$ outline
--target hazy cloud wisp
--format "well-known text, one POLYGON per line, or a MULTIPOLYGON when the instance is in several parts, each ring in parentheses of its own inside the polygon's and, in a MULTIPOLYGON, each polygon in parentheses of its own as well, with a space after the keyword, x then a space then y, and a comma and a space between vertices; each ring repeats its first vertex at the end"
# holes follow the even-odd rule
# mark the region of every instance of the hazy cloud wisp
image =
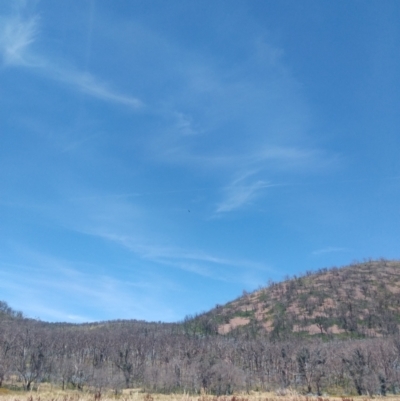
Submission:
POLYGON ((27 68, 33 68, 45 78, 50 78, 73 87, 73 88, 94 98, 112 103, 124 105, 136 110, 143 106, 143 102, 135 97, 120 93, 110 88, 108 84, 100 81, 94 76, 87 72, 80 72, 73 68, 66 69, 57 65, 47 58, 30 51, 30 47, 37 39, 39 32, 38 17, 34 16, 24 19, 18 15, 16 16, 2 17, 2 28, 0 28, 0 49, 4 65, 9 67, 21 66, 27 68))

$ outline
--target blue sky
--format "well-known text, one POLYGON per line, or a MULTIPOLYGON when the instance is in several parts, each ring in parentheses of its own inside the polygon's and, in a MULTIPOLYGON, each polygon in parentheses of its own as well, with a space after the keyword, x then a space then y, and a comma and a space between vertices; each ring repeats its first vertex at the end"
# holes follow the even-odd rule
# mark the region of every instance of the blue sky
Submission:
POLYGON ((267 282, 321 267, 339 266, 367 258, 399 258, 400 210, 400 111, 400 3, 396 1, 261 0, 243 1, 129 0, 43 1, 1 0, 0 9, 0 298, 25 314, 45 320, 76 322, 123 318, 175 321, 228 301, 267 282))

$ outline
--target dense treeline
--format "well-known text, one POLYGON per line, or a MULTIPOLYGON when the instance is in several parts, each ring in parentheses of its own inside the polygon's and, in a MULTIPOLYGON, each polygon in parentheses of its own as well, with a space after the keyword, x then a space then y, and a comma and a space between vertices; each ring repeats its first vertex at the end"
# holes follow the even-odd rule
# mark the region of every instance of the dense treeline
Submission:
MULTIPOLYGON (((378 311, 384 313, 384 320, 375 319, 378 329, 372 328, 366 333, 358 329, 351 332, 351 327, 364 327, 363 317, 378 312, 369 306, 375 304, 360 296, 344 298, 348 310, 335 313, 353 324, 343 323, 349 330, 336 335, 321 326, 320 333, 309 335, 288 328, 288 308, 279 307, 280 314, 272 316, 280 331, 278 335, 274 325, 269 332, 250 322, 246 328, 231 330, 228 335, 219 335, 214 314, 206 314, 174 324, 119 321, 77 325, 67 324, 52 324, 23 318, 22 314, 14 311, 4 302, 0 302, 0 386, 22 385, 26 390, 36 388, 45 381, 64 388, 103 390, 107 388, 117 392, 124 388, 140 387, 148 391, 197 393, 203 390, 216 394, 230 394, 237 391, 285 389, 289 387, 305 393, 323 394, 385 394, 400 392, 400 339, 395 310, 399 297, 393 290, 389 297, 396 302, 385 303, 378 311), (391 331, 387 330, 386 321, 390 321, 391 331)), ((285 299, 293 299, 293 286, 287 281, 283 290, 276 283, 270 286, 280 297, 280 305, 285 304, 285 299)), ((376 295, 374 288, 381 288, 379 295, 386 292, 384 284, 374 285, 367 290, 376 295)), ((311 284, 302 279, 301 288, 310 288, 311 284)), ((263 300, 271 304, 272 296, 263 300)), ((257 292, 257 299, 266 292, 257 292)), ((245 295, 243 303, 252 298, 245 295)), ((354 273, 344 272, 354 278, 354 273)), ((315 288, 311 297, 316 298, 315 288)), ((337 277, 331 273, 328 277, 337 277)))
POLYGON ((0 301, 0 319, 8 319, 12 318, 21 319, 23 316, 22 312, 16 311, 11 308, 6 302, 2 301, 0 301))
POLYGON ((51 382, 64 388, 97 389, 111 388, 117 391, 125 387, 142 387, 150 391, 177 391, 198 392, 202 389, 218 394, 229 394, 235 391, 256 389, 267 390, 290 387, 302 391, 320 394, 324 392, 333 393, 342 392, 364 394, 376 394, 397 393, 400 388, 400 337, 392 337, 347 341, 336 341, 324 342, 319 339, 301 339, 279 342, 261 338, 251 340, 220 336, 201 337, 186 334, 179 325, 171 325, 121 322, 110 324, 77 327, 68 325, 54 325, 28 320, 16 321, 2 321, 0 328, 0 386, 8 377, 18 377, 25 389, 29 390, 43 382, 51 382))

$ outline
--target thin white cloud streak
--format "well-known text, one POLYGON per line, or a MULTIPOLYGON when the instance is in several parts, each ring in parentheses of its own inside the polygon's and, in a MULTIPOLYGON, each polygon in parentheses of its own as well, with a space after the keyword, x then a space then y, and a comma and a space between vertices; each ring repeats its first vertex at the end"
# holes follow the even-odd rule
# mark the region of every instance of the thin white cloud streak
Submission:
MULTIPOLYGON (((312 125, 312 115, 307 102, 299 91, 299 86, 281 59, 282 50, 278 49, 257 39, 254 54, 230 70, 225 68, 222 72, 215 61, 208 57, 185 60, 185 54, 179 49, 177 53, 183 53, 179 63, 186 66, 183 70, 187 84, 180 94, 165 107, 165 114, 169 114, 170 127, 150 142, 150 155, 152 162, 179 164, 193 169, 211 172, 212 178, 226 184, 243 171, 254 169, 258 171, 257 178, 243 185, 237 185, 232 189, 225 185, 224 197, 217 204, 214 213, 221 215, 237 211, 253 202, 257 197, 262 195, 262 189, 278 174, 320 174, 337 168, 341 162, 340 157, 309 145, 308 131, 312 125), (211 135, 220 137, 213 148, 207 145, 211 135), (265 73, 253 76, 251 72, 255 65, 261 68, 265 73), (237 127, 230 124, 238 121, 237 127)), ((253 45, 250 40, 249 49, 253 45)))
MULTIPOLYGON (((136 255, 141 259, 161 264, 172 264, 187 271, 186 265, 193 263, 206 267, 217 266, 227 268, 239 268, 263 271, 270 269, 264 264, 246 260, 226 258, 198 249, 189 249, 178 246, 170 245, 171 237, 167 241, 160 230, 156 237, 151 227, 155 224, 160 225, 159 221, 154 221, 154 216, 148 210, 128 200, 131 196, 140 196, 140 193, 109 196, 70 196, 68 204, 63 206, 61 213, 58 207, 52 208, 46 205, 46 214, 52 209, 53 218, 66 227, 83 234, 100 238, 118 244, 136 255), (72 218, 65 220, 66 210, 74 210, 71 214, 72 218)), ((169 193, 155 191, 154 194, 169 193)), ((264 187, 273 186, 269 184, 264 184, 264 187)), ((240 184, 240 179, 235 184, 240 184)))
POLYGON ((276 185, 260 180, 253 180, 252 182, 248 182, 252 177, 258 173, 257 171, 246 171, 233 181, 229 186, 224 188, 225 195, 225 199, 219 203, 215 211, 215 214, 230 212, 241 208, 251 203, 259 194, 261 190, 276 185))
POLYGON ((219 204, 216 210, 216 214, 221 213, 231 212, 251 203, 256 197, 261 189, 268 187, 269 185, 263 181, 257 181, 248 185, 234 186, 230 186, 225 200, 219 204))
POLYGON ((183 164, 187 164, 204 169, 210 169, 215 173, 216 167, 221 171, 239 171, 247 168, 260 171, 267 170, 271 173, 278 171, 295 172, 305 172, 325 170, 331 168, 337 168, 342 162, 340 155, 335 154, 333 155, 319 149, 310 149, 302 147, 259 145, 254 149, 242 152, 208 153, 196 153, 192 151, 187 147, 181 145, 169 148, 164 147, 164 152, 160 157, 165 161, 183 164))
POLYGON ((261 177, 272 175, 274 171, 282 171, 294 173, 304 172, 321 173, 324 169, 329 168, 338 164, 338 156, 330 157, 324 154, 324 152, 291 147, 269 147, 264 150, 253 154, 240 157, 236 160, 236 165, 241 165, 247 167, 256 169, 256 171, 251 170, 241 175, 229 186, 225 188, 225 199, 218 204, 215 213, 217 214, 231 212, 250 204, 260 194, 263 189, 278 186, 283 186, 283 184, 273 184, 263 179, 255 180, 248 183, 248 178, 256 174, 261 177))
POLYGON ((224 197, 218 204, 215 210, 216 215, 236 211, 252 203, 261 194, 263 189, 277 186, 281 186, 285 184, 273 184, 265 177, 272 176, 277 172, 284 172, 288 174, 320 174, 325 171, 336 169, 343 163, 339 155, 329 155, 325 152, 320 150, 286 146, 266 146, 265 149, 239 154, 194 154, 187 148, 183 146, 168 149, 170 159, 175 162, 208 169, 223 174, 247 169, 251 170, 243 174, 229 185, 223 187, 224 197), (248 182, 247 177, 257 175, 260 179, 248 182))
POLYGON ((349 250, 349 249, 342 247, 328 247, 320 249, 319 249, 312 252, 313 257, 314 256, 318 256, 331 253, 344 252, 348 252, 349 250))
POLYGON ((155 260, 188 260, 208 263, 226 266, 239 267, 251 267, 260 269, 263 265, 245 261, 231 260, 218 257, 201 252, 188 251, 174 247, 165 247, 153 245, 146 245, 136 242, 132 237, 126 236, 120 236, 102 233, 96 233, 103 237, 119 243, 132 250, 140 254, 144 259, 155 260))
POLYGON ((0 51, 4 65, 9 67, 16 66, 24 67, 33 71, 45 78, 49 78, 73 88, 94 98, 112 103, 124 105, 134 110, 138 110, 144 106, 143 102, 135 97, 123 94, 113 89, 106 83, 100 81, 90 73, 77 71, 73 68, 66 69, 55 64, 46 58, 32 52, 30 48, 37 38, 39 31, 38 22, 39 18, 35 16, 23 20, 20 16, 10 16, 2 18, 3 28, 0 28, 0 51))
POLYGON ((47 305, 43 305, 43 303, 38 300, 34 301, 31 301, 27 307, 22 311, 24 314, 28 313, 31 317, 36 318, 43 320, 43 316, 47 320, 62 322, 81 323, 86 323, 96 321, 92 318, 87 316, 68 313, 57 309, 51 308, 47 305))
POLYGON ((217 280, 234 282, 241 281, 236 272, 241 269, 256 271, 272 271, 267 266, 263 264, 245 260, 232 260, 218 257, 202 252, 188 251, 177 247, 159 246, 155 244, 144 244, 142 238, 140 241, 132 236, 126 235, 119 235, 114 233, 97 230, 84 232, 87 234, 96 236, 116 243, 134 253, 142 259, 155 263, 173 267, 205 277, 217 280))
POLYGON ((4 17, 0 19, 2 27, 0 29, 0 50, 2 55, 3 63, 9 66, 13 65, 16 66, 20 65, 25 66, 29 66, 29 63, 26 58, 29 46, 33 43, 37 35, 38 31, 37 23, 38 19, 37 17, 32 17, 26 20, 21 19, 18 15, 13 17, 5 18, 4 17))
POLYGON ((95 315, 89 316, 101 306, 104 313, 116 318, 131 318, 159 320, 163 315, 172 321, 174 317, 162 304, 156 296, 169 285, 161 278, 157 283, 154 276, 149 282, 140 281, 118 280, 107 275, 97 274, 98 266, 89 266, 21 248, 25 258, 30 260, 25 264, 0 263, 0 288, 9 293, 7 298, 14 307, 22 310, 30 316, 48 320, 64 320, 73 322, 92 321, 96 320, 95 315), (84 302, 83 315, 76 315, 76 302, 84 302), (25 294, 22 299, 19 294, 25 294), (158 310, 164 312, 158 314, 158 310))
POLYGON ((177 121, 176 122, 176 128, 180 134, 187 136, 197 135, 198 133, 194 128, 190 116, 184 114, 184 113, 180 112, 176 112, 175 114, 174 112, 177 121))
MULTIPOLYGON (((151 217, 147 211, 125 200, 126 195, 113 197, 90 196, 69 198, 71 203, 60 208, 47 203, 45 207, 39 206, 32 206, 39 212, 50 218, 68 229, 115 243, 131 252, 140 259, 152 263, 176 268, 216 280, 235 282, 241 281, 239 271, 267 272, 272 270, 265 264, 250 260, 227 258, 219 256, 203 250, 189 249, 178 246, 170 245, 171 238, 168 238, 167 243, 161 238, 155 238, 151 229, 152 223, 147 220, 151 217)), ((272 185, 264 184, 264 188, 272 185)), ((162 237, 160 231, 157 236, 162 237)))
POLYGON ((52 74, 51 77, 57 81, 61 82, 68 85, 71 85, 80 91, 93 97, 101 100, 124 105, 136 110, 144 106, 143 102, 137 98, 118 93, 110 88, 106 83, 98 81, 94 76, 89 73, 84 73, 70 69, 71 70, 65 70, 58 67, 47 64, 44 69, 52 74))
POLYGON ((249 159, 249 163, 261 164, 267 162, 271 162, 276 169, 280 170, 284 169, 287 170, 300 169, 308 170, 316 167, 320 167, 325 164, 333 164, 338 157, 329 156, 320 150, 286 146, 268 146, 260 152, 255 152, 249 159))

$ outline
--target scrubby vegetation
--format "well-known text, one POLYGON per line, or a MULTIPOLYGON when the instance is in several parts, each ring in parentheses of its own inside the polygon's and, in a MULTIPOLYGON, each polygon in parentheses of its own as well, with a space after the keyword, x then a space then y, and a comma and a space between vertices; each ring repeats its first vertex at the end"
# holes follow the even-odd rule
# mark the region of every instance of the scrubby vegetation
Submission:
MULTIPOLYGON (((141 392, 139 388, 119 395, 114 395, 109 393, 79 394, 75 392, 49 391, 41 391, 40 394, 36 394, 23 397, 16 396, 16 393, 4 395, 0 392, 1 401, 101 401, 109 401, 119 399, 126 401, 354 401, 353 397, 317 397, 303 396, 293 391, 282 391, 275 393, 263 393, 255 392, 247 394, 240 394, 228 396, 216 396, 203 394, 199 396, 184 394, 153 394, 141 392)), ((385 401, 398 401, 399 397, 388 397, 385 401)), ((366 401, 366 397, 361 400, 366 401)))
POLYGON ((204 331, 215 331, 226 334, 230 333, 234 336, 267 333, 270 338, 279 339, 292 338, 296 333, 301 337, 318 334, 322 337, 339 338, 361 338, 394 335, 398 333, 400 318, 400 262, 380 260, 358 263, 342 268, 321 269, 315 273, 307 272, 304 276, 290 278, 280 283, 271 283, 266 287, 249 294, 245 293, 242 297, 222 307, 216 307, 211 311, 196 317, 192 325, 203 323, 204 331))
POLYGON ((15 312, 3 301, 0 305, 0 387, 34 389, 46 383, 61 389, 90 390, 99 394, 107 390, 119 395, 124 388, 140 387, 144 391, 154 392, 229 395, 237 392, 293 390, 303 394, 338 395, 397 394, 400 390, 400 262, 380 260, 356 264, 343 268, 323 269, 315 273, 289 279, 281 283, 270 283, 267 287, 243 296, 224 306, 218 306, 211 311, 175 324, 153 323, 134 321, 117 321, 78 325, 66 324, 53 324, 23 318, 22 314, 15 312))

